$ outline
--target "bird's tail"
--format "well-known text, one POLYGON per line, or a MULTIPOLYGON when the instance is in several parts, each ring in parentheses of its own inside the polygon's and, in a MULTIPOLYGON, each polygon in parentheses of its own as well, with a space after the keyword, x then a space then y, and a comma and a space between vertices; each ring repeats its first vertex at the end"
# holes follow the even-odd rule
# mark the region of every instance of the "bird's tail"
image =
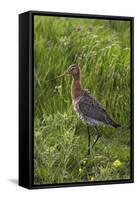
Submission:
POLYGON ((115 122, 111 119, 110 118, 109 123, 112 127, 117 128, 121 127, 121 125, 115 122))
POLYGON ((121 125, 112 120, 108 115, 107 118, 107 123, 105 123, 115 128, 117 128, 121 127, 121 125))

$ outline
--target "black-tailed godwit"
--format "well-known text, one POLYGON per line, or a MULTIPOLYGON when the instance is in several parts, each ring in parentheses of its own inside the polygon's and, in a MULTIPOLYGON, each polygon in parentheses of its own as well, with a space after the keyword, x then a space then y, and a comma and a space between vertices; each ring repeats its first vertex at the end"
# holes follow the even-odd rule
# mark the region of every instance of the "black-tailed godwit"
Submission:
POLYGON ((90 154, 90 148, 91 150, 90 143, 90 126, 94 126, 96 130, 97 134, 97 136, 92 146, 93 147, 96 143, 101 135, 96 125, 101 124, 109 125, 115 128, 121 127, 120 126, 120 125, 113 121, 110 117, 106 111, 100 104, 96 99, 95 97, 91 96, 87 90, 83 89, 82 90, 80 79, 80 69, 77 64, 73 64, 69 66, 69 68, 61 75, 57 77, 61 77, 67 74, 71 75, 72 77, 71 93, 72 103, 75 111, 78 115, 80 119, 86 123, 88 131, 88 154, 90 154))

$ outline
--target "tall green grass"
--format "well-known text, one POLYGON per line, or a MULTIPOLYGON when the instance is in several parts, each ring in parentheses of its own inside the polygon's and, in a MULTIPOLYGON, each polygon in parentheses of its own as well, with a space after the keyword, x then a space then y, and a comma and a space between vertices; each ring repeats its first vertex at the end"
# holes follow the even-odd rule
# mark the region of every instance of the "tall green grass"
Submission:
MULTIPOLYGON (((41 184, 64 183, 73 182, 96 181, 130 179, 130 22, 126 21, 90 19, 82 19, 58 17, 34 16, 34 109, 35 110, 34 117, 34 184, 41 184), (60 80, 49 81, 66 70, 69 65, 75 63, 81 67, 81 80, 83 87, 88 89, 92 95, 96 97, 107 110, 113 119, 121 124, 123 128, 115 129, 108 127, 100 126, 100 131, 103 135, 92 151, 90 156, 85 156, 87 151, 87 132, 86 127, 77 117, 72 108, 70 92, 71 78, 67 77, 60 80)), ((95 130, 92 126, 92 143, 95 137, 95 130)))

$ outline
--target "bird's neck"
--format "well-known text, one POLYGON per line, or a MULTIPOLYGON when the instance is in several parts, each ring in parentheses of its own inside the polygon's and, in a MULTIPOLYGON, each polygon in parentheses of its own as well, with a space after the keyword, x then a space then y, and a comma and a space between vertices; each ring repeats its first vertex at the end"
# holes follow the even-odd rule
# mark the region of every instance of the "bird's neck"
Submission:
POLYGON ((72 100, 74 100, 80 96, 82 90, 81 87, 80 79, 80 75, 76 77, 73 77, 71 88, 71 94, 72 100))

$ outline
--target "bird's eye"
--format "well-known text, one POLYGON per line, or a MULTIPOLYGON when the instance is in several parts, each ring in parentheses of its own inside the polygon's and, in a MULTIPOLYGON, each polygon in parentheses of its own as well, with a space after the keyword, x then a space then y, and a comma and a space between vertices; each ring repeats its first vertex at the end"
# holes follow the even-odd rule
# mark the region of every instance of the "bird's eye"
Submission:
POLYGON ((75 68, 73 67, 70 69, 73 70, 75 68))

